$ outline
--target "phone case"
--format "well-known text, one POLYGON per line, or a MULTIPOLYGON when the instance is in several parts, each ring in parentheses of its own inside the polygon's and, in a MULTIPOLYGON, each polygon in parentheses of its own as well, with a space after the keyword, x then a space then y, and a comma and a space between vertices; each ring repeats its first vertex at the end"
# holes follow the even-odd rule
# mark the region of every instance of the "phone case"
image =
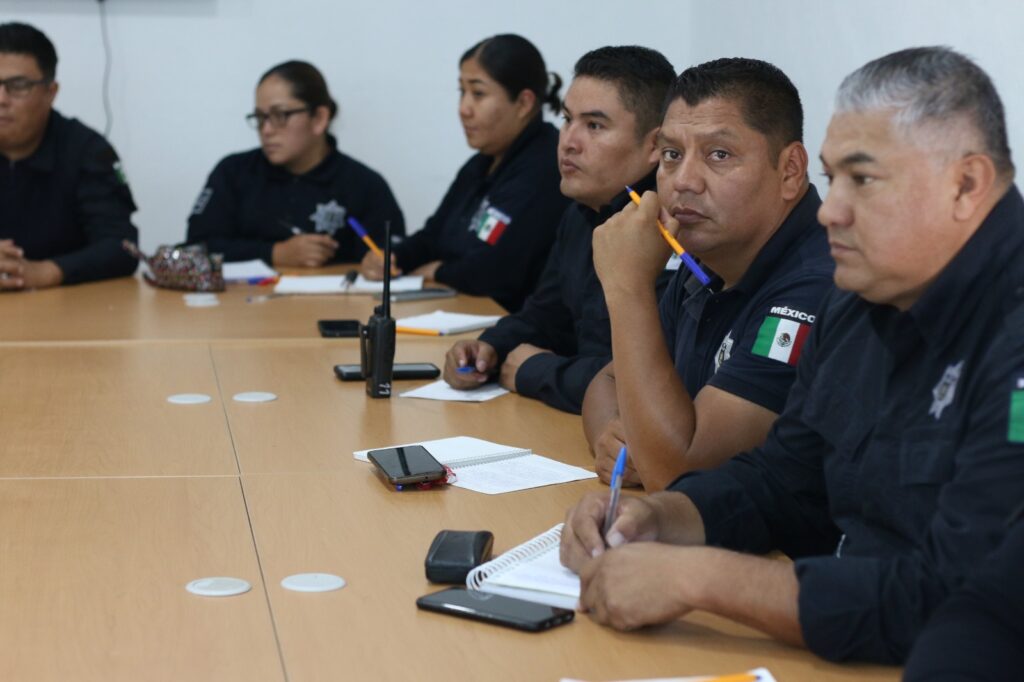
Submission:
POLYGON ((493 544, 493 534, 488 531, 464 531, 442 530, 435 537, 428 551, 425 562, 426 578, 433 583, 464 584, 469 571, 490 558, 493 544))

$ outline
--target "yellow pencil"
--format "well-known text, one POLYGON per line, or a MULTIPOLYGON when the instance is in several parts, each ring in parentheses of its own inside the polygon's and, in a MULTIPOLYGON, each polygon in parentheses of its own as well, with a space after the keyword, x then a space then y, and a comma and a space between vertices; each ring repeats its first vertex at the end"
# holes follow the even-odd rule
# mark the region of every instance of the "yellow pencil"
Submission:
POLYGON ((704 682, 757 682, 759 678, 757 675, 749 673, 739 673, 708 679, 704 682))
POLYGON ((442 332, 435 330, 396 326, 396 332, 401 333, 430 336, 441 336, 442 332))

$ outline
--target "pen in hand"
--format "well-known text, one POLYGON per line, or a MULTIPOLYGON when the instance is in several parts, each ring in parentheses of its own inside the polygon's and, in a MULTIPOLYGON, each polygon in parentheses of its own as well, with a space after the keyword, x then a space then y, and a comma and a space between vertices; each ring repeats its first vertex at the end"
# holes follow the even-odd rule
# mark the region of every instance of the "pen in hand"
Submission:
POLYGON ((610 485, 611 491, 611 495, 606 514, 604 526, 602 534, 607 545, 607 536, 615 520, 622 484, 622 480, 627 457, 627 449, 624 444, 619 451, 613 471, 612 478, 610 485))
MULTIPOLYGON (((682 246, 664 226, 659 219, 657 222, 657 226, 663 237, 673 250, 687 267, 704 286, 710 285, 710 278, 697 263, 685 250, 682 246)), ((637 192, 627 185, 626 188, 629 195, 634 204, 640 205, 641 199, 637 192)))

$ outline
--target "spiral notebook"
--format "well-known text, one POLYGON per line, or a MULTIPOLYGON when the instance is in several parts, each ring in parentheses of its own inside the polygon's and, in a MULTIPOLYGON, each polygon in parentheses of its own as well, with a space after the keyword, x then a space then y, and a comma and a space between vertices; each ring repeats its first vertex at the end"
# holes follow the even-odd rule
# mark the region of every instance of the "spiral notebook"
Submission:
MULTIPOLYGON (((529 449, 516 448, 466 436, 458 436, 449 438, 384 447, 398 447, 412 445, 422 445, 438 462, 451 468, 458 478, 451 485, 487 494, 497 494, 598 477, 593 472, 532 453, 529 449)), ((353 451, 354 459, 367 462, 369 450, 353 451)))
POLYGON ((560 563, 559 554, 560 535, 564 524, 560 523, 546 532, 504 553, 498 557, 473 569, 467 576, 466 584, 469 589, 503 595, 563 608, 574 609, 579 599, 580 591, 579 577, 560 563))

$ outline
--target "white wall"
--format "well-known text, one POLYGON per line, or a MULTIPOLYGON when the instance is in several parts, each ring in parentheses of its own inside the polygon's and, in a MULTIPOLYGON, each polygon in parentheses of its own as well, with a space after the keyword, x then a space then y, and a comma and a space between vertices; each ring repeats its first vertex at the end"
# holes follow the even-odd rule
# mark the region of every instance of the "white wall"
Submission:
MULTIPOLYGON (((679 68, 719 56, 753 56, 771 61, 788 73, 801 91, 807 115, 806 136, 811 155, 816 158, 827 123, 833 93, 843 75, 873 57, 909 45, 946 43, 973 55, 993 77, 1007 107, 1012 147, 1024 125, 1024 93, 1012 85, 1013 70, 1024 63, 1017 35, 1024 24, 1024 3, 991 0, 968 3, 940 0, 838 2, 818 0, 650 0, 634 3, 606 0, 514 0, 504 3, 458 0, 375 0, 357 3, 346 0, 106 0, 114 62, 111 91, 114 116, 112 141, 123 158, 140 211, 135 215, 145 249, 182 239, 190 206, 216 161, 227 153, 255 146, 257 140, 242 118, 251 108, 255 80, 267 67, 289 58, 307 59, 320 67, 343 111, 335 130, 343 149, 385 174, 413 229, 417 228, 435 207, 455 171, 469 155, 456 116, 457 59, 465 49, 481 38, 499 32, 519 32, 535 42, 552 68, 568 78, 575 59, 588 49, 606 44, 642 43, 662 51, 679 68)), ((98 7, 94 0, 0 0, 0 19, 30 22, 48 34, 58 48, 59 109, 101 130, 104 122, 101 92, 103 58, 98 7)))

